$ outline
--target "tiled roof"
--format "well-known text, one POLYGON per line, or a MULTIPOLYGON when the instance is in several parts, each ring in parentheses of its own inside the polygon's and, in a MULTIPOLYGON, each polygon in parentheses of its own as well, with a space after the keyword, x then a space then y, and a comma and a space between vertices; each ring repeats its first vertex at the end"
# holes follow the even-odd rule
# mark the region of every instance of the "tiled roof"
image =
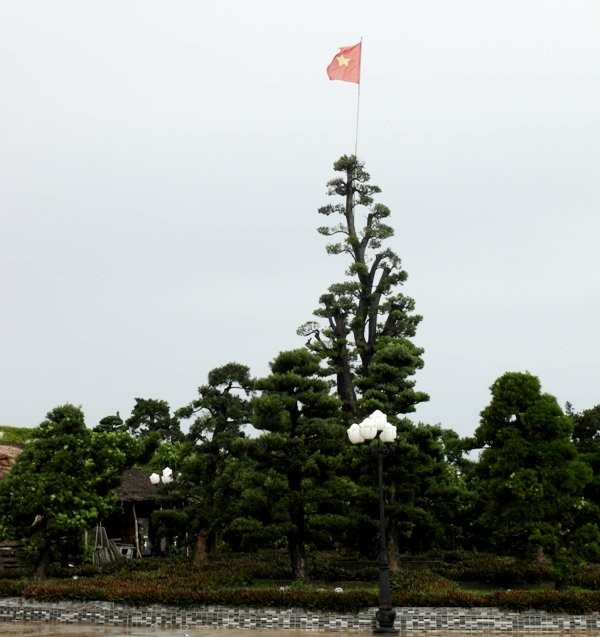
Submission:
POLYGON ((118 498, 123 501, 141 501, 154 500, 157 487, 151 483, 149 478, 150 472, 138 469, 128 469, 123 473, 121 485, 114 490, 118 498))

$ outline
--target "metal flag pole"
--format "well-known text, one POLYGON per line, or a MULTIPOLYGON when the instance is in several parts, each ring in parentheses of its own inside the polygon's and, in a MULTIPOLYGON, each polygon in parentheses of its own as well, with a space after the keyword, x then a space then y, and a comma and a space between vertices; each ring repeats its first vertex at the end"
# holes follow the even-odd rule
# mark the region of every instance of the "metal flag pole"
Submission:
POLYGON ((360 43, 359 71, 358 81, 357 96, 356 126, 355 133, 355 145, 354 154, 357 158, 358 137, 359 125, 360 99, 361 75, 362 57, 362 49, 363 39, 361 36, 360 43))

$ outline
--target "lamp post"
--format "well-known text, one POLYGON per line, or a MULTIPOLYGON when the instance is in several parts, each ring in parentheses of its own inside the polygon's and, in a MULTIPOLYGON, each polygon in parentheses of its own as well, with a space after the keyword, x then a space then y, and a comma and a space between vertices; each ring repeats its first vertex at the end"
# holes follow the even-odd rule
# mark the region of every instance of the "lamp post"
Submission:
POLYGON ((385 534, 384 496, 383 487, 383 458, 391 449, 384 444, 394 442, 396 435, 396 427, 387 422, 387 416, 377 409, 359 424, 352 424, 347 433, 350 440, 353 444, 360 444, 366 441, 377 440, 377 444, 371 447, 377 457, 378 463, 379 515, 380 531, 379 574, 379 608, 376 614, 377 626, 373 629, 373 633, 387 633, 396 634, 400 631, 394 627, 396 613, 392 605, 392 598, 389 577, 389 567, 385 534))
POLYGON ((162 476, 156 473, 152 473, 149 477, 151 483, 154 485, 158 485, 161 481, 165 484, 171 483, 173 479, 172 475, 172 471, 169 467, 165 467, 167 468, 163 469, 162 476))

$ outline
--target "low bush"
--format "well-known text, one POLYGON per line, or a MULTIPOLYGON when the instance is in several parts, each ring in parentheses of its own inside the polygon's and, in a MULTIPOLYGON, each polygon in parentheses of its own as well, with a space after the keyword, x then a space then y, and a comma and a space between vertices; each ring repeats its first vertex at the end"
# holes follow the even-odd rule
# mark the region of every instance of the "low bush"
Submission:
POLYGON ((100 580, 50 580, 39 583, 29 583, 22 591, 23 596, 43 601, 54 602, 63 600, 72 601, 86 601, 105 600, 134 606, 156 604, 170 605, 184 608, 201 605, 220 605, 242 607, 257 607, 284 608, 297 607, 312 610, 339 612, 354 612, 361 609, 376 605, 377 600, 375 594, 364 591, 351 591, 341 594, 331 590, 326 591, 272 588, 268 589, 244 588, 199 589, 181 585, 176 582, 133 582, 123 581, 117 578, 104 578, 100 580))
POLYGON ((573 584, 574 584, 583 588, 594 590, 600 590, 600 564, 591 564, 586 566, 573 575, 573 584))
POLYGON ((393 592, 404 593, 412 593, 416 592, 430 594, 449 591, 458 589, 458 584, 438 574, 428 570, 421 571, 401 571, 397 573, 393 573, 390 578, 391 587, 393 592))
POLYGON ((439 564, 435 569, 438 573, 455 581, 474 581, 491 586, 496 586, 504 588, 513 588, 526 584, 532 584, 551 580, 552 576, 546 564, 542 562, 524 562, 511 557, 472 552, 463 552, 441 553, 436 553, 439 564))
POLYGON ((0 580, 0 598, 13 597, 19 597, 23 596, 24 587, 28 584, 27 579, 11 577, 7 578, 3 576, 0 580))
MULTIPOLYGON (((200 563, 192 563, 184 558, 124 560, 100 567, 78 567, 56 570, 54 576, 42 582, 31 582, 15 570, 0 571, 0 597, 26 597, 43 601, 89 601, 102 600, 136 606, 158 604, 186 607, 202 605, 222 605, 243 607, 298 608, 334 612, 356 612, 377 605, 377 576, 375 572, 362 586, 358 583, 340 593, 335 590, 347 574, 332 558, 329 568, 324 567, 326 559, 311 561, 313 572, 322 575, 324 580, 281 586, 276 580, 291 580, 285 553, 221 557, 212 558, 200 563), (253 583, 262 579, 260 587, 253 583)), ((389 574, 395 607, 431 606, 436 607, 494 607, 519 611, 533 609, 572 614, 600 612, 600 591, 536 590, 498 590, 487 593, 477 593, 466 590, 450 578, 432 570, 408 570, 389 574)), ((446 562, 439 560, 452 575, 470 573, 504 582, 524 575, 519 569, 513 578, 498 575, 508 568, 508 562, 477 556, 481 561, 470 559, 458 569, 460 562, 446 562), (476 562, 482 566, 479 572, 470 571, 476 562)), ((579 576, 594 590, 600 580, 600 566, 590 566, 579 576)))

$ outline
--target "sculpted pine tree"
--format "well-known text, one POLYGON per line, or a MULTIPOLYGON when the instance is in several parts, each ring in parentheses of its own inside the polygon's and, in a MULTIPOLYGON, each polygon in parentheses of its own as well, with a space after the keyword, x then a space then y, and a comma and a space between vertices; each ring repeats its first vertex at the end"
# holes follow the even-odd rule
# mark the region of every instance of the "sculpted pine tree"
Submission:
POLYGON ((190 531, 195 537, 194 559, 203 560, 210 553, 216 551, 219 536, 226 527, 233 512, 229 504, 236 479, 234 468, 239 468, 239 443, 245 436, 243 428, 250 420, 250 407, 248 399, 253 389, 253 382, 248 366, 233 362, 211 370, 208 375, 208 382, 198 388, 198 397, 189 404, 177 411, 178 418, 192 419, 188 437, 189 451, 181 461, 180 475, 174 487, 186 502, 184 509, 190 531))
POLYGON ((348 522, 345 513, 345 504, 350 498, 346 480, 338 476, 342 459, 340 452, 346 438, 344 428, 339 421, 339 401, 330 393, 330 383, 324 380, 319 358, 304 348, 280 353, 270 365, 272 374, 256 381, 255 386, 261 394, 252 400, 254 426, 263 433, 252 441, 248 449, 257 469, 263 476, 264 492, 272 496, 271 509, 280 513, 277 519, 271 519, 274 539, 278 528, 285 530, 292 572, 295 579, 302 580, 306 577, 305 548, 306 542, 315 541, 320 531, 333 538, 348 522), (278 492, 273 488, 274 483, 278 485, 278 492))
POLYGON ((428 400, 427 394, 415 390, 413 374, 424 365, 421 358, 423 351, 410 342, 422 317, 414 314, 414 301, 397 290, 408 279, 397 254, 384 244, 395 232, 386 222, 391 213, 388 207, 373 200, 380 188, 369 183, 371 177, 354 155, 342 157, 334 163, 334 170, 344 175, 328 181, 328 195, 341 197, 343 202, 327 205, 319 209, 319 213, 328 217, 338 216, 340 222, 318 228, 319 233, 337 240, 327 245, 327 253, 335 255, 344 254, 350 257, 346 281, 333 284, 320 298, 320 306, 314 313, 323 323, 312 321, 300 326, 298 334, 310 337, 308 346, 329 363, 331 373, 336 375, 337 392, 342 402, 346 418, 350 420, 378 408, 390 414, 413 412, 416 404, 428 400), (358 223, 364 210, 366 217, 365 223, 358 223))
POLYGON ((493 551, 529 558, 541 550, 555 562, 565 550, 576 551, 580 543, 580 512, 585 503, 583 495, 592 478, 592 471, 579 454, 572 440, 573 424, 570 418, 563 413, 555 397, 542 392, 540 380, 528 372, 506 372, 491 385, 492 401, 481 413, 481 421, 475 432, 475 444, 482 449, 477 463, 474 485, 477 495, 479 536, 493 551))

